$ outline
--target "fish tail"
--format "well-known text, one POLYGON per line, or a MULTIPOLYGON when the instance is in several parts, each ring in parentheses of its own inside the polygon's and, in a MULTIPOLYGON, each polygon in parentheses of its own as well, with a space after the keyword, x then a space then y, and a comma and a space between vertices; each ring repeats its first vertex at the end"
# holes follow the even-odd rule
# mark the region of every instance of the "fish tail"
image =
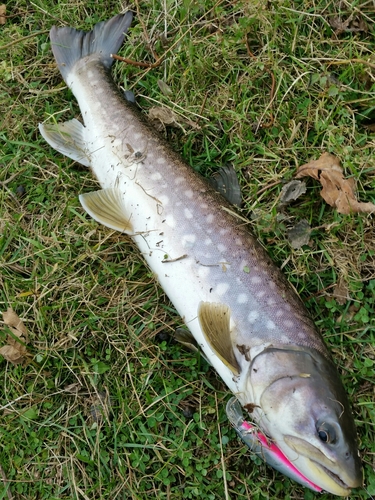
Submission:
POLYGON ((58 28, 54 25, 50 31, 50 38, 55 59, 64 80, 69 86, 68 76, 77 62, 81 59, 94 54, 99 62, 109 69, 113 62, 112 53, 116 53, 123 43, 126 33, 132 21, 133 14, 130 11, 116 16, 107 21, 96 24, 92 31, 88 32, 80 31, 73 28, 67 27, 58 28))

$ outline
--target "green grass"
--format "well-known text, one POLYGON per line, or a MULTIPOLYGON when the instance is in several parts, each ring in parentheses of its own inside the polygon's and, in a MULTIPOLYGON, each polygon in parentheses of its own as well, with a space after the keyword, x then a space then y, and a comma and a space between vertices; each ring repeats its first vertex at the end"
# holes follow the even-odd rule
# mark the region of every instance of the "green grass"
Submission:
MULTIPOLYGON (((54 23, 87 29, 121 11, 121 2, 57 2, 13 0, 7 4, 8 19, 0 32, 0 85, 0 311, 12 306, 28 327, 30 362, 21 367, 0 360, 0 455, 1 475, 0 498, 39 499, 224 499, 246 499, 313 499, 314 495, 253 458, 236 437, 223 411, 229 395, 222 382, 203 360, 174 344, 169 337, 181 322, 130 240, 89 220, 78 203, 78 194, 97 186, 89 171, 51 150, 38 133, 37 124, 52 115, 63 121, 79 115, 77 103, 63 82, 54 63, 47 32, 54 23), (14 194, 21 185, 26 193, 20 197, 14 194)), ((373 215, 340 215, 322 201, 317 183, 309 179, 307 193, 278 214, 277 201, 282 184, 292 179, 298 166, 328 150, 341 159, 347 175, 356 178, 360 200, 375 202, 374 136, 365 125, 375 121, 375 69, 359 60, 374 62, 374 9, 371 2, 296 1, 206 2, 205 10, 195 2, 143 2, 121 54, 136 60, 152 60, 142 23, 160 55, 168 51, 164 65, 149 71, 116 63, 113 73, 117 83, 133 90, 144 111, 154 105, 166 105, 185 118, 184 129, 167 128, 169 142, 198 171, 207 176, 229 161, 236 167, 241 183, 244 203, 242 211, 274 259, 303 298, 332 351, 350 398, 358 429, 367 491, 375 496, 373 464, 375 435, 374 381, 375 353, 374 304, 375 282, 375 236, 373 215), (287 230, 300 219, 307 219, 312 227, 311 245, 294 251, 287 241, 287 230), (334 33, 329 21, 339 17, 366 20, 368 30, 334 33), (350 299, 340 306, 332 292, 340 278, 347 283, 350 299), (172 91, 167 97, 160 91, 157 81, 162 79, 172 91), (276 81, 275 99, 270 105, 271 71, 276 81), (272 128, 257 128, 256 124, 269 122, 272 113, 275 119, 272 128), (246 35, 255 58, 249 57, 244 41, 246 35), (166 25, 168 38, 162 41, 166 25)), ((369 498, 364 489, 352 493, 354 498, 369 498)), ((322 500, 335 498, 325 493, 322 500)))

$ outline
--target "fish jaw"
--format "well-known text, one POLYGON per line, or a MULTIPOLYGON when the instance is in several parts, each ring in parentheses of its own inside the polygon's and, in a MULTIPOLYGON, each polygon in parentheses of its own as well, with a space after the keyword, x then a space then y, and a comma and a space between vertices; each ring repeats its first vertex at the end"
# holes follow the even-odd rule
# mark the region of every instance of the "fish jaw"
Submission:
POLYGON ((260 431, 258 427, 248 422, 244 419, 240 404, 236 398, 232 397, 228 402, 226 406, 226 412, 229 419, 239 436, 252 452, 257 454, 261 458, 269 465, 283 474, 304 486, 314 491, 321 492, 322 488, 315 484, 302 474, 288 458, 284 454, 276 444, 270 440, 260 431))
POLYGON ((272 347, 265 350, 252 361, 247 382, 251 384, 256 406, 252 414, 261 430, 274 441, 287 458, 305 478, 328 492, 340 496, 348 495, 351 489, 362 486, 361 462, 357 449, 356 432, 348 401, 337 373, 329 360, 313 349, 283 347, 281 348, 272 347))

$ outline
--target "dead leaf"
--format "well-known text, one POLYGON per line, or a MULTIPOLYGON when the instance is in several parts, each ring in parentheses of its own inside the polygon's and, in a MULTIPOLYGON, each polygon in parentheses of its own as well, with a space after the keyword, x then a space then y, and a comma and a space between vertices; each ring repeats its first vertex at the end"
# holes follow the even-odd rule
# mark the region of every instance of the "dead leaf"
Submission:
POLYGON ((6 5, 4 4, 0 4, 0 25, 5 25, 6 23, 6 5))
POLYGON ((181 128, 185 133, 182 123, 187 125, 199 131, 200 126, 196 123, 180 116, 175 113, 170 109, 166 107, 156 106, 149 109, 149 117, 154 124, 156 129, 159 131, 165 131, 165 125, 181 128))
POLYGON ((355 16, 353 14, 344 21, 339 17, 334 17, 328 20, 331 27, 335 30, 335 34, 338 35, 345 32, 367 32, 369 27, 361 15, 355 16))
POLYGON ((149 109, 149 115, 152 120, 158 120, 164 124, 167 125, 173 125, 177 124, 178 120, 178 117, 173 111, 168 108, 156 106, 149 109))
POLYGON ((27 353, 27 349, 25 345, 28 341, 28 335, 26 327, 22 321, 12 308, 8 308, 6 312, 3 313, 4 324, 10 329, 13 335, 8 335, 7 344, 0 349, 0 354, 8 361, 14 364, 19 364, 23 362, 27 353))
MULTIPOLYGON (((28 337, 27 330, 23 322, 12 308, 8 308, 6 312, 3 313, 3 318, 5 325, 7 325, 14 335, 25 343, 29 342, 28 341, 28 337)), ((13 343, 18 341, 12 338, 13 343)))
POLYGON ((25 346, 22 346, 24 345, 18 343, 17 345, 7 345, 3 346, 0 350, 0 354, 8 361, 14 364, 19 364, 23 362, 27 351, 25 346))
POLYGON ((282 187, 279 200, 279 205, 282 206, 296 200, 300 196, 306 192, 306 186, 305 182, 296 180, 292 180, 282 187))
POLYGON ((158 80, 157 83, 162 93, 166 96, 168 96, 172 94, 172 90, 171 89, 164 81, 160 80, 158 80))
POLYGON ((346 282, 344 278, 342 277, 341 276, 336 284, 333 292, 333 296, 338 304, 343 305, 347 302, 348 298, 348 287, 346 282))
POLYGON ((367 213, 371 213, 375 212, 375 205, 370 202, 366 203, 357 201, 355 191, 355 182, 354 178, 344 179, 343 172, 339 159, 333 155, 328 153, 323 153, 318 160, 311 160, 310 162, 299 167, 297 171, 296 178, 300 178, 305 176, 309 176, 319 181, 322 185, 322 189, 320 193, 323 199, 331 206, 337 209, 338 213, 346 214, 362 212, 367 213))
POLYGON ((311 227, 307 221, 303 219, 303 220, 299 221, 296 225, 287 232, 287 236, 292 248, 296 249, 300 248, 304 245, 308 244, 310 240, 311 227))

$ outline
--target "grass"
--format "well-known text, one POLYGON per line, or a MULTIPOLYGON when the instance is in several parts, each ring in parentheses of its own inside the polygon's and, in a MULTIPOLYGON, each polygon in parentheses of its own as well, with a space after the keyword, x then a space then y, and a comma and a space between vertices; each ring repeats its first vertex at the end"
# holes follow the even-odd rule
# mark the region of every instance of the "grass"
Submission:
MULTIPOLYGON (((313 499, 314 495, 261 463, 243 447, 226 419, 224 408, 229 395, 222 382, 201 358, 181 349, 171 341, 172 332, 182 323, 130 240, 95 223, 84 214, 76 195, 97 186, 89 171, 51 150, 38 133, 37 124, 52 115, 63 121, 79 115, 77 103, 63 82, 54 63, 47 35, 52 24, 63 24, 87 30, 121 10, 121 2, 57 2, 13 0, 7 4, 7 23, 0 27, 0 166, 0 309, 14 308, 30 332, 29 363, 16 366, 1 360, 0 432, 1 498, 38 499, 246 499, 313 499)), ((242 211, 274 259, 303 298, 332 351, 352 404, 358 429, 367 491, 353 491, 353 498, 363 499, 375 494, 374 449, 374 348, 375 236, 373 216, 357 214, 342 216, 322 201, 317 183, 309 180, 307 193, 278 213, 277 201, 282 185, 292 179, 298 166, 328 150, 341 159, 347 175, 356 178, 360 200, 375 202, 374 136, 368 127, 375 119, 374 5, 370 2, 299 1, 205 2, 205 6, 184 0, 158 2, 144 1, 121 54, 138 61, 151 60, 144 28, 160 54, 168 51, 164 65, 149 71, 116 63, 113 73, 117 83, 133 90, 144 111, 155 105, 167 105, 184 119, 182 128, 167 128, 169 142, 198 171, 207 176, 229 161, 239 174, 244 202, 242 211), (307 219, 313 229, 310 245, 294 251, 288 243, 287 230, 300 219, 307 219), (345 281, 350 299, 340 305, 332 292, 339 280, 345 281), (335 32, 331 23, 352 18, 345 32, 335 32), (270 103, 271 73, 276 81, 274 101, 270 103), (171 92, 164 96, 157 83, 161 79, 171 92), (244 41, 246 33, 254 57, 249 56, 244 41), (257 126, 269 122, 272 114, 275 120, 270 128, 257 126)))

